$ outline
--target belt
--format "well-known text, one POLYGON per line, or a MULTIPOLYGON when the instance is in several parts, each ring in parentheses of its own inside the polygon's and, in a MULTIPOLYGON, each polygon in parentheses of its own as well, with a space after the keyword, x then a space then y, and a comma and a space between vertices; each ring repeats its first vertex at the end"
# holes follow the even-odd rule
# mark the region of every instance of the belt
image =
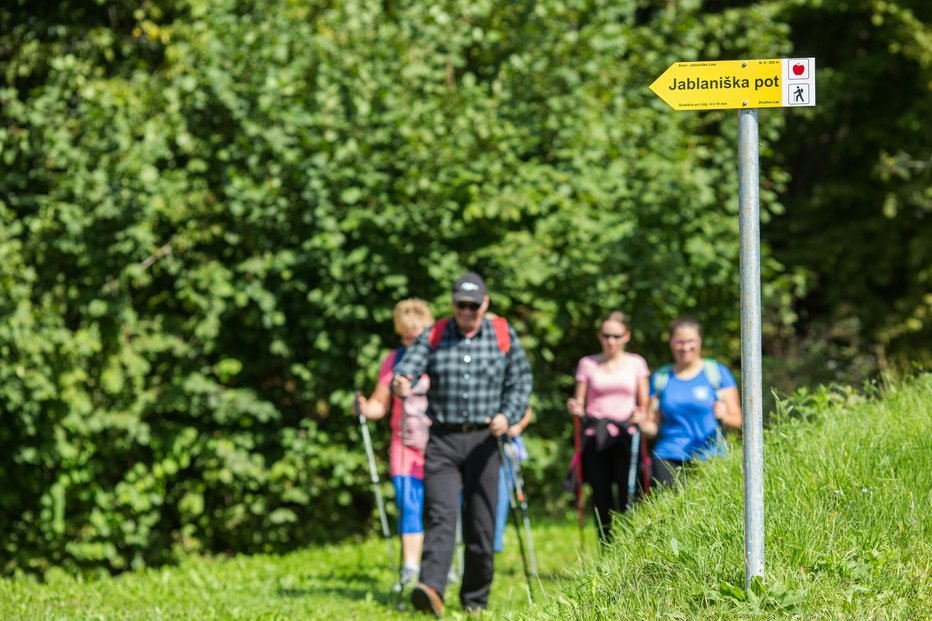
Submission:
POLYGON ((488 424, 482 423, 440 423, 435 421, 431 423, 430 431, 437 430, 446 432, 463 433, 467 433, 482 430, 488 430, 488 424))

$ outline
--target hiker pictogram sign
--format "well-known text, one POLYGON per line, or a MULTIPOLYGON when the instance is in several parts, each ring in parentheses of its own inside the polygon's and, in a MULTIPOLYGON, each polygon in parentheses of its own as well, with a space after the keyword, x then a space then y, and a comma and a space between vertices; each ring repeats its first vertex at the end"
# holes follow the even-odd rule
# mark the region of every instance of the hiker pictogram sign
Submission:
POLYGON ((737 109, 814 106, 816 98, 815 87, 815 58, 788 58, 781 59, 681 62, 673 63, 649 88, 673 108, 679 110, 737 109))

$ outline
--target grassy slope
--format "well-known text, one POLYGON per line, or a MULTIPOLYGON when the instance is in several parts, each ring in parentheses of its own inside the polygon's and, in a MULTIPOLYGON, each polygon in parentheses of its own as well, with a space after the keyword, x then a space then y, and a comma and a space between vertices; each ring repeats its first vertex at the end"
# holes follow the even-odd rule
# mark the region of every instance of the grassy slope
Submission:
POLYGON ((809 406, 795 408, 808 420, 787 421, 768 434, 765 452, 766 586, 749 595, 743 588, 743 497, 740 450, 708 467, 679 494, 656 497, 627 521, 627 531, 604 563, 583 573, 565 594, 533 617, 558 619, 675 618, 681 619, 758 618, 799 615, 807 619, 931 619, 930 574, 932 528, 932 375, 926 375, 906 387, 896 388, 881 401, 850 403, 858 399, 826 393, 812 397, 809 406))
MULTIPOLYGON (((930 589, 932 469, 932 376, 927 375, 905 388, 894 389, 884 401, 844 404, 845 397, 813 397, 813 405, 797 408, 809 421, 788 421, 769 434, 766 450, 766 585, 750 595, 743 591, 743 530, 740 450, 705 467, 680 494, 657 495, 625 522, 618 543, 597 563, 590 561, 580 570, 578 535, 571 521, 535 524, 535 539, 547 599, 529 607, 513 537, 501 559, 491 601, 492 617, 606 619, 773 618, 797 613, 805 618, 932 619, 930 589)), ((97 581, 83 581, 52 574, 44 585, 27 579, 0 580, 0 619, 183 619, 391 619, 411 617, 391 611, 385 587, 391 580, 384 541, 372 539, 363 543, 311 549, 284 556, 259 556, 217 560, 193 558, 177 567, 145 571, 97 581)), ((458 618, 455 587, 450 587, 450 618, 458 618)), ((594 537, 590 527, 586 540, 591 552, 594 537)))

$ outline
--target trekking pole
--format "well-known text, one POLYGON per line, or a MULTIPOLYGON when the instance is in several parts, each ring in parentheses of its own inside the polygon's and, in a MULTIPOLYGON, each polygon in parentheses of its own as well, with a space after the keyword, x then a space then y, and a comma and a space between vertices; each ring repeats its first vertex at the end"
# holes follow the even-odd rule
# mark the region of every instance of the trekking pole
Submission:
MULTIPOLYGON (((725 452, 727 452, 727 445, 725 441, 725 438, 721 421, 716 420, 716 442, 718 450, 725 452)), ((715 390, 715 401, 723 401, 722 396, 722 390, 715 390)))
MULTIPOLYGON (((462 581, 465 565, 464 555, 465 555, 463 535, 463 526, 462 503, 461 501, 457 510, 457 519, 455 541, 456 552, 454 557, 455 563, 455 567, 456 581, 462 581)), ((451 577, 448 574, 448 579, 451 577)))
POLYGON ((650 495, 651 485, 652 463, 648 451, 648 443, 645 441, 640 441, 640 453, 639 457, 642 468, 642 492, 644 496, 650 495))
POLYGON ((628 478, 628 490, 626 502, 626 509, 630 509, 633 505, 636 492, 637 473, 640 445, 640 432, 639 427, 635 424, 633 433, 631 436, 631 451, 628 478))
POLYGON ((404 510, 407 497, 407 489, 408 479, 406 471, 406 423, 407 419, 406 406, 406 401, 405 397, 400 397, 401 407, 400 433, 401 445, 401 483, 399 490, 401 497, 397 502, 399 514, 398 530, 399 546, 399 563, 397 591, 398 597, 395 609, 401 611, 405 609, 403 596, 404 588, 404 536, 402 532, 404 527, 404 510))
POLYGON ((510 463, 510 468, 508 472, 515 490, 516 499, 521 510, 523 521, 528 554, 530 562, 530 570, 533 577, 539 579, 537 562, 533 544, 532 532, 526 495, 524 491, 524 482, 519 460, 517 454, 517 450, 513 439, 509 439, 504 445, 505 451, 510 463))
MULTIPOLYGON (((520 519, 517 514, 518 508, 514 491, 514 485, 509 486, 509 498, 512 515, 514 516, 514 523, 517 534, 518 545, 523 564, 524 572, 528 586, 528 594, 529 602, 533 603, 531 574, 529 569, 528 560, 522 536, 520 519)), ((496 437, 501 461, 503 467, 506 462, 506 457, 504 447, 504 441, 502 436, 496 437)))
POLYGON ((574 416, 574 447, 579 459, 577 466, 576 487, 576 494, 578 518, 578 525, 580 541, 580 550, 584 549, 584 511, 583 488, 583 465, 581 445, 581 432, 580 428, 581 424, 580 417, 574 416))
POLYGON ((362 414, 359 400, 360 392, 356 389, 354 401, 354 412, 359 421, 368 461, 370 478, 378 507, 382 531, 387 543, 392 573, 397 571, 395 564, 394 555, 384 502, 380 487, 380 481, 377 469, 366 417, 362 414))

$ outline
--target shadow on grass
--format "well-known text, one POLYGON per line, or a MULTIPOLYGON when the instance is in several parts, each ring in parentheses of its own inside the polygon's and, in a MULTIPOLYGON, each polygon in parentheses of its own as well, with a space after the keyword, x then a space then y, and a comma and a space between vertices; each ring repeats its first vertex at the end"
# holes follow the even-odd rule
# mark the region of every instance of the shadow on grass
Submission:
MULTIPOLYGON (((294 586, 283 585, 279 589, 277 595, 282 598, 291 598, 296 599, 325 596, 355 602, 367 600, 375 604, 394 608, 399 601, 398 594, 392 590, 392 583, 385 583, 385 571, 360 569, 346 572, 308 573, 296 578, 294 586)), ((496 562, 496 581, 519 582, 525 586, 526 580, 522 566, 496 562)), ((565 577, 558 572, 541 572, 539 578, 546 583, 565 577)), ((447 589, 458 593, 459 582, 451 582, 447 589)), ((535 598, 540 590, 536 579, 532 579, 535 598)), ((411 590, 406 588, 402 600, 407 605, 411 590)))
POLYGON ((368 571, 357 571, 346 573, 321 575, 307 574, 303 576, 300 582, 307 586, 282 586, 278 592, 279 597, 286 598, 300 598, 324 595, 329 595, 353 601, 366 600, 385 605, 394 605, 397 601, 397 594, 391 590, 391 586, 378 578, 376 572, 368 571))
MULTIPOLYGON (((496 578, 520 579, 522 581, 526 580, 523 567, 519 566, 501 566, 497 563, 495 569, 495 574, 496 578)), ((538 578, 542 581, 554 581, 560 579, 565 578, 566 574, 561 570, 555 570, 551 571, 539 571, 537 578, 532 577, 535 582, 538 578)))

